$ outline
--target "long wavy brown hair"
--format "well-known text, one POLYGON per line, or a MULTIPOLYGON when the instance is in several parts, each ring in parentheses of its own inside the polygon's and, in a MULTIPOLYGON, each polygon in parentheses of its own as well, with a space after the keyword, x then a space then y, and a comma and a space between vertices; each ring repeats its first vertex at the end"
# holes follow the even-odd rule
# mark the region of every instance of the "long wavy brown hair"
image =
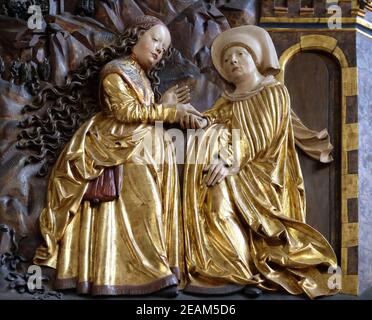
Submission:
MULTIPOLYGON (((102 48, 93 55, 85 57, 80 67, 68 76, 64 85, 60 86, 49 84, 38 93, 32 104, 24 107, 23 112, 34 112, 46 106, 46 111, 40 114, 34 114, 18 124, 22 129, 17 138, 17 147, 23 149, 30 149, 32 152, 25 163, 42 163, 37 173, 38 176, 45 176, 48 172, 50 165, 54 163, 63 147, 71 138, 79 127, 101 109, 98 100, 99 73, 104 65, 117 58, 130 55, 134 46, 137 42, 141 31, 146 31, 158 24, 163 24, 162 20, 149 16, 142 16, 137 18, 134 24, 125 30, 112 45, 102 48)), ((158 74, 163 68, 166 62, 172 56, 174 49, 170 47, 156 67, 147 73, 149 79, 157 101, 161 99, 161 94, 159 90, 160 80, 158 74)))

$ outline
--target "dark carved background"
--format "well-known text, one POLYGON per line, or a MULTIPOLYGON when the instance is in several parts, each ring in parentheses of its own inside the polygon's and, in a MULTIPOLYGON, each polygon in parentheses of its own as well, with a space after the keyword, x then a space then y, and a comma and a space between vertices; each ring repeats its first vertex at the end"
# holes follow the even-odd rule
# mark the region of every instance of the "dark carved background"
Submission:
MULTIPOLYGON (((20 131, 19 123, 31 114, 22 112, 24 106, 31 103, 36 93, 48 83, 63 85, 67 74, 77 68, 85 57, 113 41, 135 17, 145 14, 157 16, 167 24, 172 35, 173 45, 183 55, 162 73, 163 90, 172 85, 177 78, 188 82, 192 87, 193 104, 201 111, 210 107, 221 92, 222 82, 211 67, 209 56, 209 48, 215 36, 224 30, 233 26, 250 23, 257 24, 258 16, 258 1, 248 0, 241 1, 149 0, 144 1, 126 0, 74 0, 70 1, 56 0, 51 1, 39 0, 0 0, 0 225, 0 292, 4 292, 10 284, 21 292, 25 291, 25 280, 28 276, 21 264, 25 260, 30 262, 34 252, 40 241, 38 217, 46 201, 47 185, 47 177, 36 177, 40 164, 26 164, 31 151, 16 149, 17 137, 20 131), (41 4, 44 22, 41 30, 30 30, 27 25, 27 21, 31 15, 26 11, 30 4, 41 4), (16 275, 17 270, 22 272, 16 275)), ((42 114, 46 108, 41 108, 36 114, 42 114)))
MULTIPOLYGON (((78 69, 84 58, 110 43, 138 16, 145 14, 156 16, 167 24, 172 36, 172 44, 180 53, 161 74, 163 91, 179 79, 192 87, 192 103, 200 110, 209 109, 225 86, 211 65, 209 48, 216 35, 228 28, 245 24, 260 24, 269 29, 279 56, 289 47, 299 42, 303 34, 320 34, 334 37, 347 57, 350 66, 356 66, 355 36, 354 32, 337 32, 330 30, 316 31, 305 25, 295 26, 287 32, 270 25, 270 19, 278 17, 304 18, 313 17, 327 17, 326 0, 301 1, 247 0, 38 0, 0 0, 0 294, 11 287, 19 292, 30 292, 25 284, 29 276, 26 269, 40 240, 38 217, 45 204, 48 177, 36 177, 42 164, 38 163, 27 164, 30 156, 35 154, 32 150, 16 148, 21 129, 18 124, 34 114, 45 114, 47 105, 35 112, 24 112, 24 106, 30 104, 40 89, 49 84, 63 85, 66 75, 78 69), (30 16, 26 9, 32 4, 40 4, 44 20, 41 30, 30 30, 26 24, 30 16), (308 28, 301 31, 296 28, 308 28)), ((306 186, 308 207, 307 211, 308 221, 326 236, 339 255, 340 251, 340 179, 341 175, 340 146, 340 94, 341 78, 339 68, 331 58, 316 51, 298 54, 288 63, 285 80, 291 95, 293 109, 297 112, 306 125, 314 129, 328 128, 335 149, 333 154, 335 161, 329 165, 321 164, 299 153, 306 186)), ((351 1, 339 1, 344 18, 354 16, 363 9, 371 15, 372 1, 358 1, 360 11, 353 10, 351 1)), ((358 97, 348 97, 348 122, 353 123, 358 121, 357 105, 358 97)), ((349 274, 357 274, 358 266, 357 252, 354 247, 349 250, 355 257, 348 254, 349 274)), ((48 282, 37 294, 41 298, 59 295, 51 290, 48 282)), ((358 169, 358 157, 348 158, 348 165, 356 174, 358 169)), ((357 221, 358 198, 354 200, 351 212, 355 212, 357 221)), ((44 274, 54 276, 51 270, 44 274)))

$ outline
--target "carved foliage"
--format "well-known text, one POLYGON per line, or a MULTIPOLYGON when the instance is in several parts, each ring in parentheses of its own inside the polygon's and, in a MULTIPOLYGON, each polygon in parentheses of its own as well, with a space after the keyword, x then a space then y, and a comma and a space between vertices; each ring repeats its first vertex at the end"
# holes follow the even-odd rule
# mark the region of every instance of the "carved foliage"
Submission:
POLYGON ((18 240, 15 231, 11 228, 4 224, 0 224, 0 233, 7 234, 11 243, 9 251, 0 254, 0 274, 8 284, 8 289, 12 289, 22 294, 27 293, 33 295, 35 299, 47 299, 53 297, 61 299, 62 295, 61 293, 49 290, 45 284, 49 281, 49 278, 45 276, 41 276, 41 282, 42 284, 40 288, 33 288, 30 284, 33 278, 30 278, 35 274, 26 269, 29 264, 24 256, 20 252, 20 244, 27 236, 21 236, 18 240))

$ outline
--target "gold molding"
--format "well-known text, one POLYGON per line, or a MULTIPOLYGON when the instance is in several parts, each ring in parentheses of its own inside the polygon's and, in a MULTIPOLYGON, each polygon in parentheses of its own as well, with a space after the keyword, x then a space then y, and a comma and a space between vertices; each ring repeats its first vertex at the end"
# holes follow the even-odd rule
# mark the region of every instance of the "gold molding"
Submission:
POLYGON ((358 276, 356 275, 349 275, 343 274, 342 277, 342 292, 346 294, 348 294, 357 295, 359 290, 358 280, 358 276))
MULTIPOLYGON (((346 57, 344 53, 341 48, 337 46, 338 41, 335 38, 328 36, 316 34, 309 35, 305 35, 301 36, 300 42, 290 47, 285 51, 284 51, 279 60, 282 71, 284 72, 285 66, 290 59, 296 54, 302 51, 307 51, 314 50, 325 51, 332 54, 336 58, 340 65, 344 70, 343 76, 348 77, 342 82, 348 85, 349 80, 357 75, 355 70, 353 70, 357 68, 349 68, 348 62, 346 57)), ((350 87, 354 89, 355 83, 354 81, 350 87)))
POLYGON ((358 94, 358 71, 357 67, 354 67, 350 68, 342 68, 342 80, 343 90, 345 94, 345 96, 354 96, 358 94))
POLYGON ((323 35, 303 35, 305 36, 301 36, 300 45, 301 45, 301 49, 310 50, 319 50, 326 51, 330 53, 331 53, 336 49, 337 45, 337 39, 327 36, 323 35))
MULTIPOLYGON (((356 27, 335 29, 323 28, 304 28, 282 27, 269 27, 261 26, 270 32, 332 32, 330 33, 339 32, 357 32, 371 39, 372 39, 372 35, 356 27)), ((327 22, 327 18, 304 18, 270 17, 262 17, 260 23, 293 23, 323 23, 327 22)), ((372 22, 368 21, 361 17, 356 17, 350 18, 342 18, 342 23, 354 23, 367 29, 372 30, 372 22)))
POLYGON ((326 32, 330 33, 339 32, 355 32, 359 30, 360 29, 354 28, 332 29, 324 28, 303 28, 283 27, 268 27, 262 26, 266 30, 270 32, 304 32, 326 32))
POLYGON ((338 47, 336 47, 332 53, 337 59, 339 61, 341 68, 347 68, 348 64, 347 58, 346 57, 343 51, 338 47))
MULTIPOLYGON (((292 57, 301 52, 316 50, 330 53, 339 63, 341 70, 341 80, 342 86, 341 91, 341 105, 342 131, 341 152, 342 156, 341 165, 341 242, 341 264, 343 275, 343 285, 342 292, 354 294, 358 294, 358 275, 348 275, 347 264, 347 248, 358 245, 358 223, 348 223, 348 210, 347 203, 348 199, 358 197, 358 174, 347 174, 347 151, 358 150, 358 124, 346 124, 346 110, 347 106, 346 99, 349 96, 355 96, 358 92, 358 88, 357 84, 358 76, 357 68, 349 67, 348 61, 344 52, 338 45, 337 39, 329 36, 317 34, 302 35, 300 41, 284 51, 279 60, 281 69, 278 79, 284 83, 285 67, 292 57)), ((293 30, 298 32, 298 28, 293 30)), ((328 32, 331 30, 323 30, 328 32)))
POLYGON ((280 82, 284 83, 284 71, 285 71, 284 67, 287 63, 291 57, 300 52, 301 52, 301 43, 299 43, 293 46, 292 46, 285 51, 281 56, 279 60, 280 66, 281 66, 281 70, 279 74, 278 73, 277 78, 280 82))
MULTIPOLYGON (((358 175, 356 174, 348 174, 343 176, 344 185, 342 187, 342 193, 345 198, 346 199, 357 198, 358 196, 358 175)), ((347 222, 345 221, 344 221, 342 222, 347 222)))
MULTIPOLYGON (((310 23, 317 24, 323 24, 328 23, 330 17, 317 18, 311 17, 313 18, 299 18, 279 17, 263 17, 260 19, 260 23, 302 23, 306 24, 310 23)), ((341 24, 349 24, 354 23, 362 26, 368 29, 372 30, 372 23, 369 21, 361 17, 344 17, 340 19, 341 24)), ((329 31, 333 31, 333 28, 332 30, 329 31)))
POLYGON ((342 139, 342 150, 345 151, 350 151, 357 150, 358 148, 358 125, 357 123, 354 123, 350 124, 345 124, 344 129, 344 133, 342 139))
MULTIPOLYGON (((278 17, 263 17, 260 19, 260 23, 327 23, 331 17, 278 17)), ((342 23, 355 23, 357 22, 357 18, 355 17, 342 17, 340 18, 342 23)))
POLYGON ((350 9, 355 10, 359 9, 359 1, 357 0, 351 0, 352 6, 353 7, 350 9))
POLYGON ((285 66, 289 59, 290 58, 301 51, 301 43, 295 44, 297 45, 292 46, 285 51, 281 56, 279 61, 281 66, 285 66))
POLYGON ((324 29, 319 29, 295 28, 265 28, 268 32, 283 33, 294 32, 298 33, 303 32, 311 33, 316 32, 333 33, 337 32, 354 32, 359 33, 371 39, 372 39, 372 35, 369 34, 361 30, 356 28, 352 28, 336 29, 332 30, 323 28, 324 29))
POLYGON ((342 175, 346 175, 348 171, 348 152, 346 150, 342 150, 341 168, 341 173, 342 175))
MULTIPOLYGON (((358 223, 346 223, 342 224, 342 248, 347 248, 355 246, 359 245, 358 244, 358 223)), ((347 253, 345 256, 346 262, 347 260, 347 253)))
POLYGON ((341 254, 344 258, 345 257, 341 262, 341 268, 343 275, 344 273, 345 275, 344 270, 346 271, 347 270, 348 258, 348 248, 346 247, 341 247, 341 254))
MULTIPOLYGON (((348 223, 349 219, 348 218, 348 206, 347 208, 348 199, 346 198, 342 198, 341 201, 341 226, 344 223, 348 223)), ((348 257, 341 254, 341 258, 343 262, 348 257)), ((342 177, 341 180, 343 180, 342 177)), ((342 183, 343 185, 343 182, 342 183)))

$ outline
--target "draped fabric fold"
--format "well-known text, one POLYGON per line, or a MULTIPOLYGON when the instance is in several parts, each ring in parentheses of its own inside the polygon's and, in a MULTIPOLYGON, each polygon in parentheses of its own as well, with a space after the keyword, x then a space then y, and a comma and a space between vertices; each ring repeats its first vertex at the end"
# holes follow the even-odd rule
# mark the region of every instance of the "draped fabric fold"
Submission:
POLYGON ((318 296, 334 294, 338 291, 328 288, 328 268, 338 266, 335 253, 325 238, 317 231, 305 223, 305 201, 304 184, 295 145, 288 90, 279 82, 271 82, 244 99, 232 100, 225 96, 219 99, 216 104, 206 115, 212 124, 199 141, 190 139, 188 147, 188 156, 196 159, 194 164, 190 163, 185 166, 183 204, 185 227, 185 249, 187 276, 185 291, 203 293, 232 292, 246 285, 254 285, 269 290, 285 289, 292 294, 304 293, 313 298, 318 296), (217 143, 227 137, 230 148, 234 153, 231 162, 238 165, 238 173, 229 176, 219 184, 209 188, 202 183, 203 171, 223 143, 217 143), (241 133, 237 140, 231 132, 235 129, 241 133))
POLYGON ((312 158, 319 161, 323 163, 328 163, 333 161, 333 158, 331 154, 333 147, 330 141, 330 137, 326 128, 318 132, 310 129, 305 126, 292 109, 291 115, 294 133, 295 141, 297 146, 308 155, 312 158))
POLYGON ((178 284, 182 272, 183 249, 182 222, 179 199, 179 184, 173 146, 163 129, 155 129, 154 120, 164 120, 171 115, 165 113, 161 105, 154 104, 154 97, 148 80, 136 62, 130 59, 115 60, 105 67, 101 75, 101 84, 100 91, 103 110, 81 126, 61 154, 50 175, 47 206, 42 212, 40 218, 40 227, 45 243, 37 249, 34 259, 34 263, 58 269, 55 284, 56 289, 77 288, 78 293, 107 294, 142 294, 156 291, 167 286, 178 284), (99 176, 106 167, 112 167, 123 163, 123 187, 117 200, 101 203, 97 206, 93 206, 88 202, 82 200, 89 181, 99 176), (151 141, 153 148, 149 150, 143 146, 146 142, 151 141))

